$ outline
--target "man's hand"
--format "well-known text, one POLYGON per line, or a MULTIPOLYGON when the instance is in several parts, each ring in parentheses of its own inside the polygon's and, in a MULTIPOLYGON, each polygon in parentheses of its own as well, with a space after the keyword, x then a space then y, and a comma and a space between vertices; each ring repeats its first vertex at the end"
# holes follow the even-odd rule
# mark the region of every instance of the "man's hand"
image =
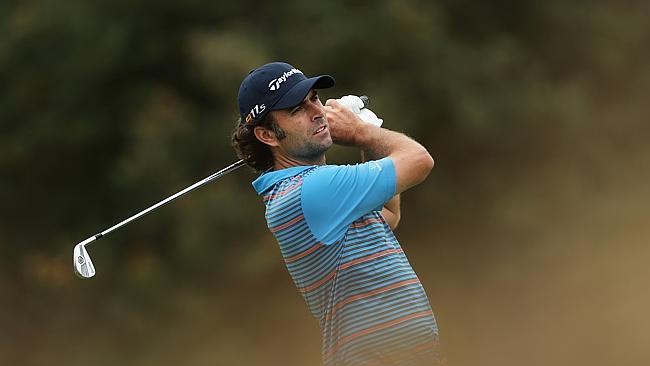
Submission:
POLYGON ((331 137, 332 137, 334 143, 347 146, 356 146, 356 137, 359 133, 361 129, 368 125, 359 116, 343 105, 334 99, 328 99, 325 104, 325 109, 331 137))
POLYGON ((364 151, 368 159, 373 160, 389 157, 393 162, 397 179, 396 194, 404 191, 423 181, 427 176, 433 167, 434 163, 433 159, 425 148, 414 140, 402 134, 372 125, 361 120, 358 116, 335 100, 327 100, 325 108, 331 135, 334 142, 338 144, 357 147, 364 151))

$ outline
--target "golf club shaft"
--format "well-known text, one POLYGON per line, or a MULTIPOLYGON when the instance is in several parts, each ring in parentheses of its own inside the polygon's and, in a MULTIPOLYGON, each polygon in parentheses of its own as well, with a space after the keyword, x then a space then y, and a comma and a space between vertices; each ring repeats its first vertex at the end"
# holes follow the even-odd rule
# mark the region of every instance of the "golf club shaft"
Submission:
POLYGON ((170 202, 181 196, 218 178, 226 174, 239 168, 245 164, 243 160, 239 160, 217 172, 190 186, 157 203, 142 211, 126 219, 103 231, 86 239, 78 244, 86 245, 95 241, 115 230, 125 225, 170 202))

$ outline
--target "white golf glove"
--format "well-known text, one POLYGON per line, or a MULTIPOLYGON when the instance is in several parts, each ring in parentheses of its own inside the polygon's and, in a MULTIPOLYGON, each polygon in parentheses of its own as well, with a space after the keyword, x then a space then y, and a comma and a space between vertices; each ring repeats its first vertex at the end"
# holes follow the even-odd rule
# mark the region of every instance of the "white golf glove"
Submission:
POLYGON ((353 95, 347 95, 337 100, 337 101, 347 108, 359 116, 363 121, 374 125, 379 127, 383 124, 383 119, 378 118, 376 114, 369 109, 368 108, 364 108, 364 104, 360 97, 353 95))

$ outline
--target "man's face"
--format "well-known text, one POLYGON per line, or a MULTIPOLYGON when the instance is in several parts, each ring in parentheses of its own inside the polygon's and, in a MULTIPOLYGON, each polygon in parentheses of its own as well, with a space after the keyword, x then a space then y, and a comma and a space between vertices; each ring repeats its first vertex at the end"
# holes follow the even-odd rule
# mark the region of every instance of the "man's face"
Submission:
POLYGON ((323 159, 325 153, 333 143, 330 134, 324 107, 319 98, 315 90, 311 90, 302 102, 295 107, 287 110, 272 111, 273 117, 277 125, 285 132, 285 138, 278 139, 278 146, 281 152, 291 158, 306 162, 318 162, 323 159))

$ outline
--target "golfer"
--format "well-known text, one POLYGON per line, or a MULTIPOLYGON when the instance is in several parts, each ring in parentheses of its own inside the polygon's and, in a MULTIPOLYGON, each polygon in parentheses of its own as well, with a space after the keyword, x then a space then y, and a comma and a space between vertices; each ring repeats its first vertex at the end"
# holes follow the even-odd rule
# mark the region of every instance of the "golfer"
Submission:
POLYGON ((435 365, 438 361, 438 328, 425 292, 393 232, 400 219, 399 194, 423 181, 433 167, 433 160, 425 148, 405 135, 369 124, 335 100, 329 100, 323 105, 316 90, 334 86, 334 79, 327 75, 309 78, 288 63, 272 62, 251 71, 241 84, 238 96, 240 118, 232 135, 232 144, 239 157, 262 175, 253 182, 253 187, 264 200, 268 228, 277 240, 285 263, 299 293, 303 296, 312 315, 318 320, 322 336, 322 360, 325 365, 435 365), (364 152, 367 162, 350 165, 327 165, 325 154, 333 144, 357 147, 364 152))

